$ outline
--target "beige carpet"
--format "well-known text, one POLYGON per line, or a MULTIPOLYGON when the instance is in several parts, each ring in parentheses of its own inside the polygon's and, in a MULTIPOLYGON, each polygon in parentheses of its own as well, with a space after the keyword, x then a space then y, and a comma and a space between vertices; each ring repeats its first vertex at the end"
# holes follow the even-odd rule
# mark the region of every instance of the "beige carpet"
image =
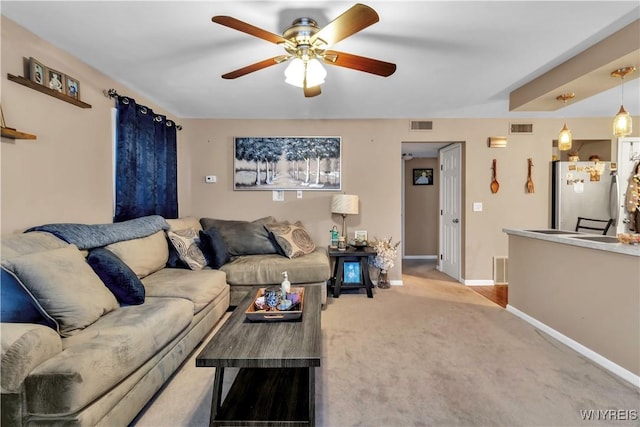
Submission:
MULTIPOLYGON (((317 371, 316 401, 318 426, 564 426, 639 425, 640 393, 635 388, 476 293, 430 268, 406 268, 402 286, 374 290, 374 299, 368 299, 364 293, 345 293, 338 299, 329 298, 327 308, 322 314, 323 348, 322 366, 317 371), (603 411, 599 420, 583 420, 582 411, 603 411), (618 420, 602 419, 613 415, 632 418, 635 410, 636 419, 618 420)), ((139 426, 208 426, 213 368, 196 368, 192 357, 132 425, 139 426)))

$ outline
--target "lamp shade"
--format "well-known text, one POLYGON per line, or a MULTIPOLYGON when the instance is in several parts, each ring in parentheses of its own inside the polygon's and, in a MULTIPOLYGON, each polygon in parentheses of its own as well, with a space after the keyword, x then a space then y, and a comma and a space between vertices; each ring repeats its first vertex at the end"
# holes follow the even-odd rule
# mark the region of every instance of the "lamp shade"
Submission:
POLYGON ((331 210, 332 213, 347 215, 358 214, 359 210, 358 209, 359 199, 357 195, 338 194, 332 197, 331 210))
POLYGON ((566 151, 572 148, 572 135, 570 131, 565 123, 559 134, 558 141, 558 149, 561 151, 566 151))
POLYGON ((632 132, 632 120, 628 113, 621 104, 620 109, 614 120, 613 125, 613 132, 614 136, 619 137, 629 136, 632 132))

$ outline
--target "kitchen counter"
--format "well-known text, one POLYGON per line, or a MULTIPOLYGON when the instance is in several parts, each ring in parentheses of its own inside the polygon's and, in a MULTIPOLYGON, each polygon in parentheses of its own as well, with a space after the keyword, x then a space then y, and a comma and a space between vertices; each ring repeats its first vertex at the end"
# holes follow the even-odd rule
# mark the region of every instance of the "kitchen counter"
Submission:
POLYGON ((504 232, 511 235, 526 237, 558 243, 575 246, 611 252, 640 257, 640 245, 634 245, 619 243, 615 236, 605 236, 578 232, 542 229, 534 230, 502 229, 504 232), (610 237, 612 242, 602 242, 597 239, 610 237), (596 240, 588 240, 585 238, 591 238, 596 240))
POLYGON ((508 277, 509 291, 507 310, 523 319, 624 379, 640 387, 640 292, 640 246, 617 243, 600 242, 607 236, 570 232, 559 232, 555 230, 517 230, 505 229, 509 239, 508 277), (596 238, 589 241, 583 238, 596 238))

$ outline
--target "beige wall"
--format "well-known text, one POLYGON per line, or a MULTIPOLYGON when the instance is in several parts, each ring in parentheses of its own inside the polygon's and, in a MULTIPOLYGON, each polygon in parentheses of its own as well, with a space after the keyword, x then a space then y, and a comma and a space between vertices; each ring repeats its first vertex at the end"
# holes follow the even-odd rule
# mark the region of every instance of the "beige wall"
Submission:
POLYGON ((640 375, 640 290, 638 282, 638 257, 525 237, 509 235, 509 305, 553 329, 585 346, 636 375, 640 375))
MULTIPOLYGON (((181 215, 251 219, 270 214, 282 219, 300 219, 309 227, 319 245, 327 244, 330 226, 341 223, 341 218, 329 214, 330 192, 304 192, 302 199, 296 199, 295 192, 286 192, 285 202, 271 202, 271 192, 235 192, 232 188, 232 149, 234 136, 305 135, 337 135, 343 138, 343 192, 360 195, 360 214, 347 219, 348 230, 367 229, 370 236, 401 238, 401 194, 402 176, 401 143, 415 141, 464 141, 466 161, 463 220, 465 231, 462 277, 466 280, 491 280, 493 255, 507 255, 507 238, 501 228, 546 227, 549 223, 549 162, 552 152, 552 143, 564 121, 551 119, 517 120, 534 124, 534 135, 509 135, 508 149, 487 148, 487 137, 507 134, 509 119, 434 119, 434 130, 422 132, 409 131, 408 120, 215 120, 181 119, 168 114, 185 128, 179 134, 179 198, 181 215), (533 158, 536 192, 531 195, 524 192, 528 156, 533 158), (492 158, 498 159, 499 193, 492 195, 489 188, 492 158), (484 202, 484 212, 470 212, 473 201, 484 202), (218 175, 218 184, 205 184, 204 175, 218 175)), ((134 92, 2 17, 2 105, 8 125, 38 135, 37 141, 11 141, 3 138, 1 148, 2 234, 49 222, 108 222, 112 219, 111 100, 104 97, 102 90, 113 87, 162 113, 166 113, 134 92), (94 107, 85 110, 6 80, 6 73, 23 75, 23 58, 30 56, 75 77, 81 82, 81 99, 94 107)), ((610 139, 611 117, 568 120, 575 139, 610 139)), ((391 279, 401 279, 399 259, 391 273, 391 279)))
POLYGON ((416 158, 404 162, 404 256, 437 256, 438 252, 439 230, 439 162, 437 158, 416 158), (432 168, 434 178, 433 185, 413 185, 413 168, 432 168))
POLYGON ((147 100, 72 56, 48 43, 2 16, 1 27, 1 104, 7 126, 36 135, 36 141, 1 139, 1 217, 3 233, 12 232, 48 222, 76 222, 99 223, 112 221, 113 192, 112 183, 112 137, 111 112, 115 102, 103 96, 103 90, 113 88, 124 94, 134 96, 137 101, 153 108, 158 113, 167 113, 147 100), (8 80, 7 73, 28 77, 24 62, 33 56, 45 65, 72 76, 80 81, 80 99, 93 106, 89 109, 83 109, 8 80))

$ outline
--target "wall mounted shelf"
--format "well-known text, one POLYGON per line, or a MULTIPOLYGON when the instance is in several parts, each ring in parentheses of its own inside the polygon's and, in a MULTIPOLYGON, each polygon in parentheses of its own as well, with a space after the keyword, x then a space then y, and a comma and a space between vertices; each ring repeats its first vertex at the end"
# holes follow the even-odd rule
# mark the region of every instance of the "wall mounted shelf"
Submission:
POLYGON ((0 127, 2 137, 13 139, 20 139, 33 140, 37 139, 36 135, 31 134, 15 130, 15 129, 3 127, 1 129, 0 127))
POLYGON ((90 104, 83 102, 65 94, 36 83, 26 78, 19 76, 8 74, 8 78, 9 80, 25 86, 40 92, 77 106, 81 108, 93 108, 90 104))

